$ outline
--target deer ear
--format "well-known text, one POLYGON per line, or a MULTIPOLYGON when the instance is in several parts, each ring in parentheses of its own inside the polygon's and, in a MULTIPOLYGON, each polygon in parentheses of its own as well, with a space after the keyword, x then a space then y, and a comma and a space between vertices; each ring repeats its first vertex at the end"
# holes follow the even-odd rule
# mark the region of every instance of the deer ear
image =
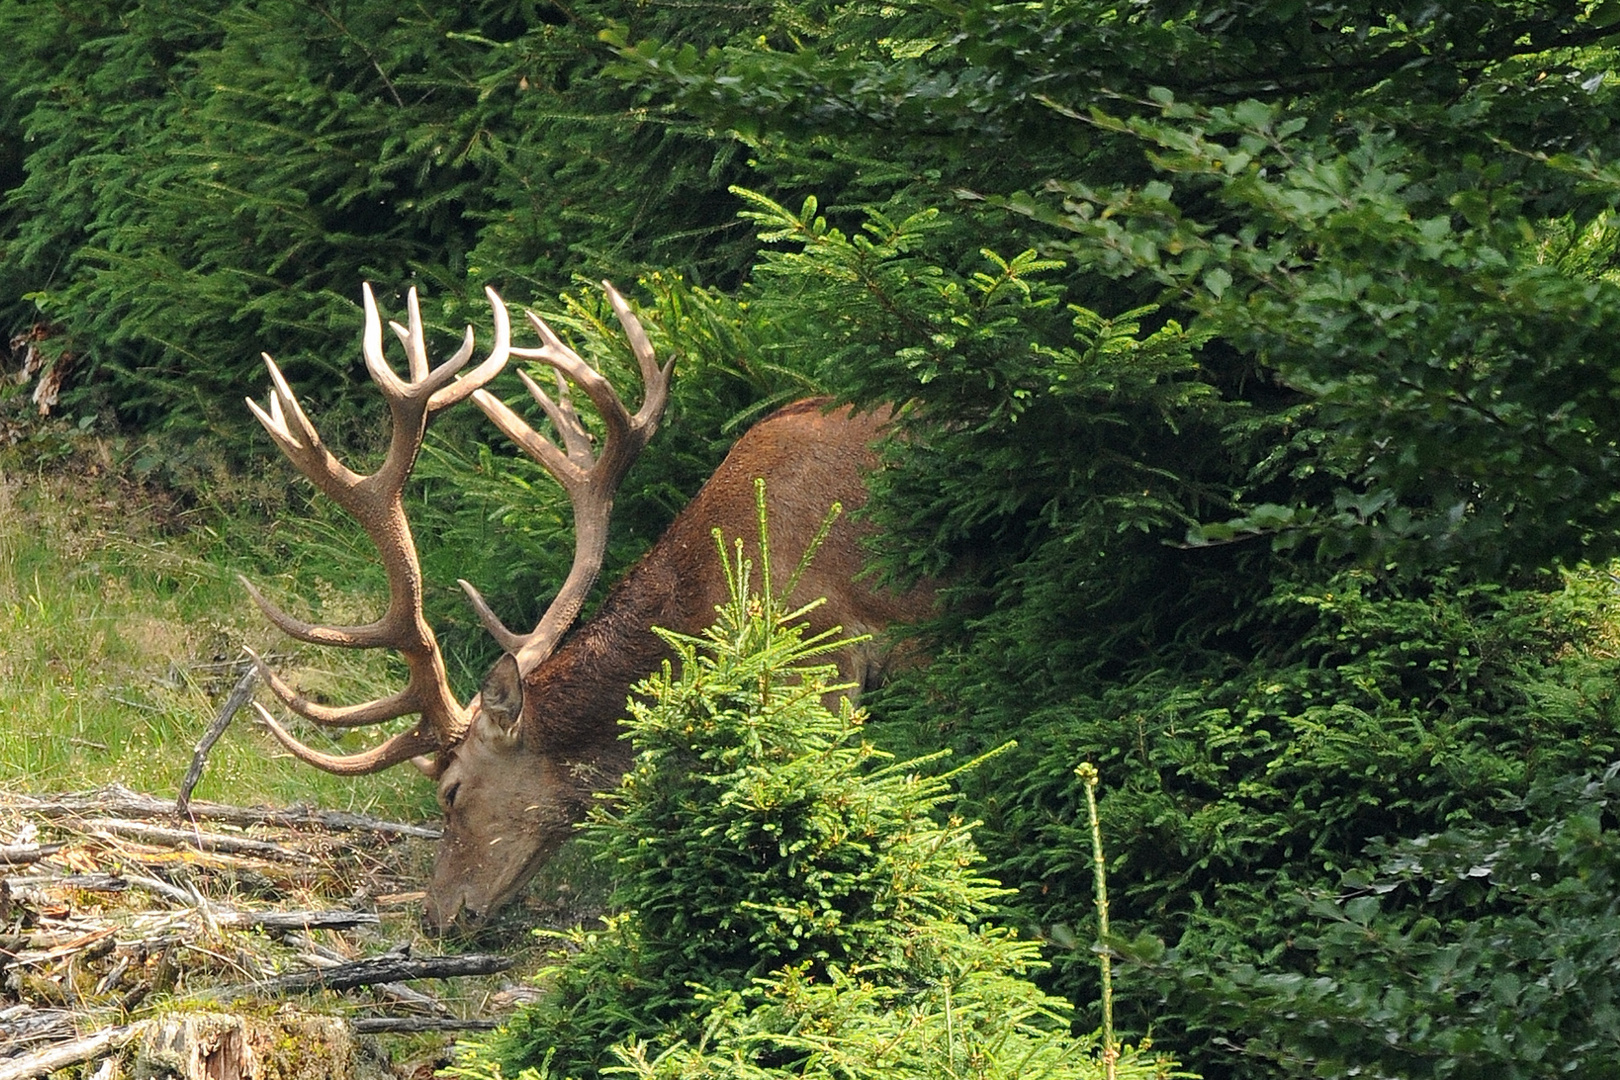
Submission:
POLYGON ((516 738, 523 707, 523 683, 515 658, 509 653, 503 655, 494 665, 486 676, 480 691, 481 716, 494 726, 496 732, 508 739, 516 738))

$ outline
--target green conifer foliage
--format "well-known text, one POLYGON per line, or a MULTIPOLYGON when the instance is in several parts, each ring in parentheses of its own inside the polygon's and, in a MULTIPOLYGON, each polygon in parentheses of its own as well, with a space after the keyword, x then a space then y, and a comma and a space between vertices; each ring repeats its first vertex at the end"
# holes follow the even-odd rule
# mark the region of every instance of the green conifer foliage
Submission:
MULTIPOLYGON (((575 931, 548 977, 549 993, 494 1038, 471 1050, 456 1074, 467 1077, 638 1075, 643 1076, 998 1076, 1102 1077, 1104 1068, 1096 1041, 1069 1036, 1069 1006, 1039 991, 1027 977, 1042 967, 1037 946, 988 920, 1001 889, 983 876, 968 824, 949 814, 950 784, 931 772, 938 758, 895 762, 862 738, 859 712, 828 709, 825 695, 835 672, 822 661, 837 640, 802 636, 799 612, 750 590, 750 570, 739 554, 731 562, 733 597, 703 638, 670 637, 679 659, 641 685, 627 725, 639 756, 614 799, 593 813, 583 838, 615 872, 614 914, 600 931, 575 931)), ((1117 1074, 1138 1079, 1170 1075, 1171 1064, 1131 1049, 1117 1074)))
POLYGON ((0 158, 0 316, 6 336, 38 319, 52 326, 47 348, 75 355, 73 407, 96 406, 145 431, 169 430, 169 450, 186 454, 205 433, 240 458, 254 442, 239 399, 262 382, 258 355, 270 350, 313 404, 363 416, 376 412, 358 373, 359 287, 372 280, 383 306, 398 311, 407 286, 425 285, 427 322, 457 337, 467 321, 489 328, 481 288, 493 284, 514 304, 546 304, 580 274, 627 283, 649 268, 671 268, 697 280, 736 280, 753 244, 725 188, 734 163, 729 144, 688 123, 648 119, 630 92, 595 75, 608 52, 595 36, 611 19, 678 36, 719 32, 716 24, 663 8, 624 8, 618 0, 561 7, 525 0, 405 6, 365 0, 47 4, 0 0, 0 24, 11 58, 0 73, 0 126, 10 150, 0 158))

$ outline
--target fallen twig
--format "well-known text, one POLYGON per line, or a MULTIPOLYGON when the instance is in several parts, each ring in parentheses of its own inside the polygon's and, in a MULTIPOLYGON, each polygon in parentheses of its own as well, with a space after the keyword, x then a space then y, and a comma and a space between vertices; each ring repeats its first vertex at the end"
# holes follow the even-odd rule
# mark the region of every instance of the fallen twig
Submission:
POLYGON ((238 681, 210 726, 195 746, 192 760, 179 789, 173 813, 178 818, 187 818, 191 793, 201 777, 208 753, 227 728, 236 714, 253 695, 258 677, 257 665, 250 665, 238 681))

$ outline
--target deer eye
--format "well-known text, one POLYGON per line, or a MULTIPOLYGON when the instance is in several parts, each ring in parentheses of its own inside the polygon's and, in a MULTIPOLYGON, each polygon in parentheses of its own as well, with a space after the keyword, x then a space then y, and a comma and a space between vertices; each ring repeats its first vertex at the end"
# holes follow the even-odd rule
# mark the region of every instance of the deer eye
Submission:
POLYGON ((440 802, 443 809, 447 811, 452 809, 460 786, 459 782, 450 785, 444 789, 440 796, 440 802))

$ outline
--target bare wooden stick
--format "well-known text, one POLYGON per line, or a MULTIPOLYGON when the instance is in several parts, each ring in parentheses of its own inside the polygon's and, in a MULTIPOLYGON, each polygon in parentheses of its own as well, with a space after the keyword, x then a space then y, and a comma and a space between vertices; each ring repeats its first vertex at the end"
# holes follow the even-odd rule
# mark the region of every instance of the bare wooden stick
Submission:
POLYGON ((223 704, 215 719, 194 748, 193 757, 179 789, 173 813, 178 818, 187 818, 191 793, 202 774, 208 753, 227 728, 238 711, 252 698, 258 679, 258 666, 250 663, 223 704))
MULTIPOLYGON (((0 885, 6 885, 14 889, 37 891, 47 889, 78 889, 90 891, 117 892, 126 890, 130 883, 125 877, 109 873, 92 873, 88 874, 41 872, 37 869, 33 872, 0 879, 0 885)), ((32 898, 36 902, 40 900, 37 896, 32 898)))
POLYGON ((381 919, 376 913, 337 910, 317 911, 244 911, 215 909, 214 916, 215 924, 223 928, 240 929, 259 929, 273 933, 317 929, 344 929, 364 925, 378 925, 381 919))
POLYGON ((191 847, 203 851, 250 855, 264 859, 310 863, 316 861, 310 854, 293 850, 269 841, 182 829, 174 829, 117 819, 97 818, 84 822, 84 827, 140 842, 172 847, 191 847))
MULTIPOLYGON (((240 826, 257 825, 318 828, 334 831, 355 831, 438 840, 440 830, 420 825, 392 822, 352 812, 321 810, 303 804, 285 808, 245 807, 199 801, 189 802, 187 811, 191 820, 209 820, 240 826)), ((0 792, 0 807, 54 819, 109 815, 124 818, 173 818, 174 803, 114 784, 95 791, 55 796, 49 799, 0 792)))
POLYGON ((143 1023, 103 1029, 90 1035, 42 1049, 29 1054, 0 1061, 0 1080, 33 1080, 69 1066, 91 1059, 125 1044, 139 1032, 143 1023))
POLYGON ((499 1026, 499 1021, 464 1019, 449 1017, 366 1017, 353 1019, 351 1029, 357 1034, 408 1033, 469 1030, 493 1030, 499 1026))
POLYGON ((125 876, 129 884, 137 886, 147 891, 174 901, 184 906, 192 906, 198 903, 200 897, 193 891, 188 891, 163 880, 143 875, 130 874, 125 876))
POLYGON ((62 849, 65 845, 60 843, 50 844, 32 844, 0 845, 0 865, 22 865, 36 862, 62 849))

